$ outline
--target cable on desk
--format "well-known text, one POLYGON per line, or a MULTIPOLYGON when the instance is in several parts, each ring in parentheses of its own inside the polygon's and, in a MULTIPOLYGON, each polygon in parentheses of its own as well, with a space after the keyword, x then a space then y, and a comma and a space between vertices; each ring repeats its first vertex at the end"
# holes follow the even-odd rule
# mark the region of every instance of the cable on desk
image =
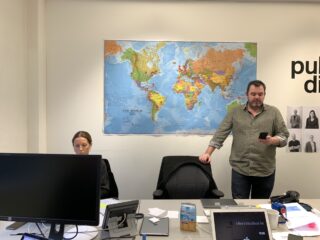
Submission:
POLYGON ((37 227, 40 232, 40 235, 45 238, 45 236, 38 224, 39 223, 35 223, 37 227))
MULTIPOLYGON (((25 233, 26 232, 21 232, 19 233, 11 233, 10 236, 15 236, 24 235, 25 233)), ((37 235, 37 233, 28 233, 30 234, 37 235)))
MULTIPOLYGON (((68 240, 75 239, 73 238, 77 237, 78 233, 79 233, 78 229, 78 225, 75 225, 76 229, 75 235, 73 237, 69 238, 64 238, 62 239, 68 240)), ((85 231, 88 232, 90 231, 85 231)))

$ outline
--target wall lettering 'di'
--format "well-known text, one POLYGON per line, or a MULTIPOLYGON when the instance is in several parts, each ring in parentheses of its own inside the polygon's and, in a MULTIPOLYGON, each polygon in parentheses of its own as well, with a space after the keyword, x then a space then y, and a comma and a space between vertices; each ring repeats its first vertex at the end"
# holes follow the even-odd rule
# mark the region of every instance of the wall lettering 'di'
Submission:
POLYGON ((292 61, 291 64, 291 79, 295 79, 297 74, 298 75, 304 73, 305 73, 309 74, 310 78, 305 81, 304 86, 304 90, 308 93, 320 93, 320 58, 319 56, 318 61, 304 61, 306 62, 300 61, 292 61))

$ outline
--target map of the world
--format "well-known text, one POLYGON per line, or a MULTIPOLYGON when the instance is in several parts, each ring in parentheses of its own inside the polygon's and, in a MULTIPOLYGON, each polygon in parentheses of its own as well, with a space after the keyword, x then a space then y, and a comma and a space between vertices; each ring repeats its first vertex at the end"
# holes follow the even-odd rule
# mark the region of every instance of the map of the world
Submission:
POLYGON ((256 79, 257 57, 257 44, 241 42, 186 42, 105 40, 104 45, 104 133, 109 134, 211 134, 216 130, 228 111, 234 107, 246 101, 246 88, 249 81, 256 79))

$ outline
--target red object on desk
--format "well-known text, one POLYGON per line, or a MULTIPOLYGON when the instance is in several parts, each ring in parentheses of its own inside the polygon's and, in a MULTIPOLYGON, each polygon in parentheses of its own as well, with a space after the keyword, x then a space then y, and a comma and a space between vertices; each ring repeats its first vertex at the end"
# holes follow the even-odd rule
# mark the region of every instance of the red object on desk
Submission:
POLYGON ((316 228, 316 223, 314 221, 313 223, 309 223, 308 226, 310 228, 316 228))

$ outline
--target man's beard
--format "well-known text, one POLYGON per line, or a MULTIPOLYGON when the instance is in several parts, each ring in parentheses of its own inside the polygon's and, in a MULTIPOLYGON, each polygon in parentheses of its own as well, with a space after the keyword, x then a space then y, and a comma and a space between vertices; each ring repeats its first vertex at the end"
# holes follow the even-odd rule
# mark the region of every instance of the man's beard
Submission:
POLYGON ((253 102, 249 102, 249 106, 252 108, 260 108, 263 104, 263 102, 259 101, 251 101, 253 102))

